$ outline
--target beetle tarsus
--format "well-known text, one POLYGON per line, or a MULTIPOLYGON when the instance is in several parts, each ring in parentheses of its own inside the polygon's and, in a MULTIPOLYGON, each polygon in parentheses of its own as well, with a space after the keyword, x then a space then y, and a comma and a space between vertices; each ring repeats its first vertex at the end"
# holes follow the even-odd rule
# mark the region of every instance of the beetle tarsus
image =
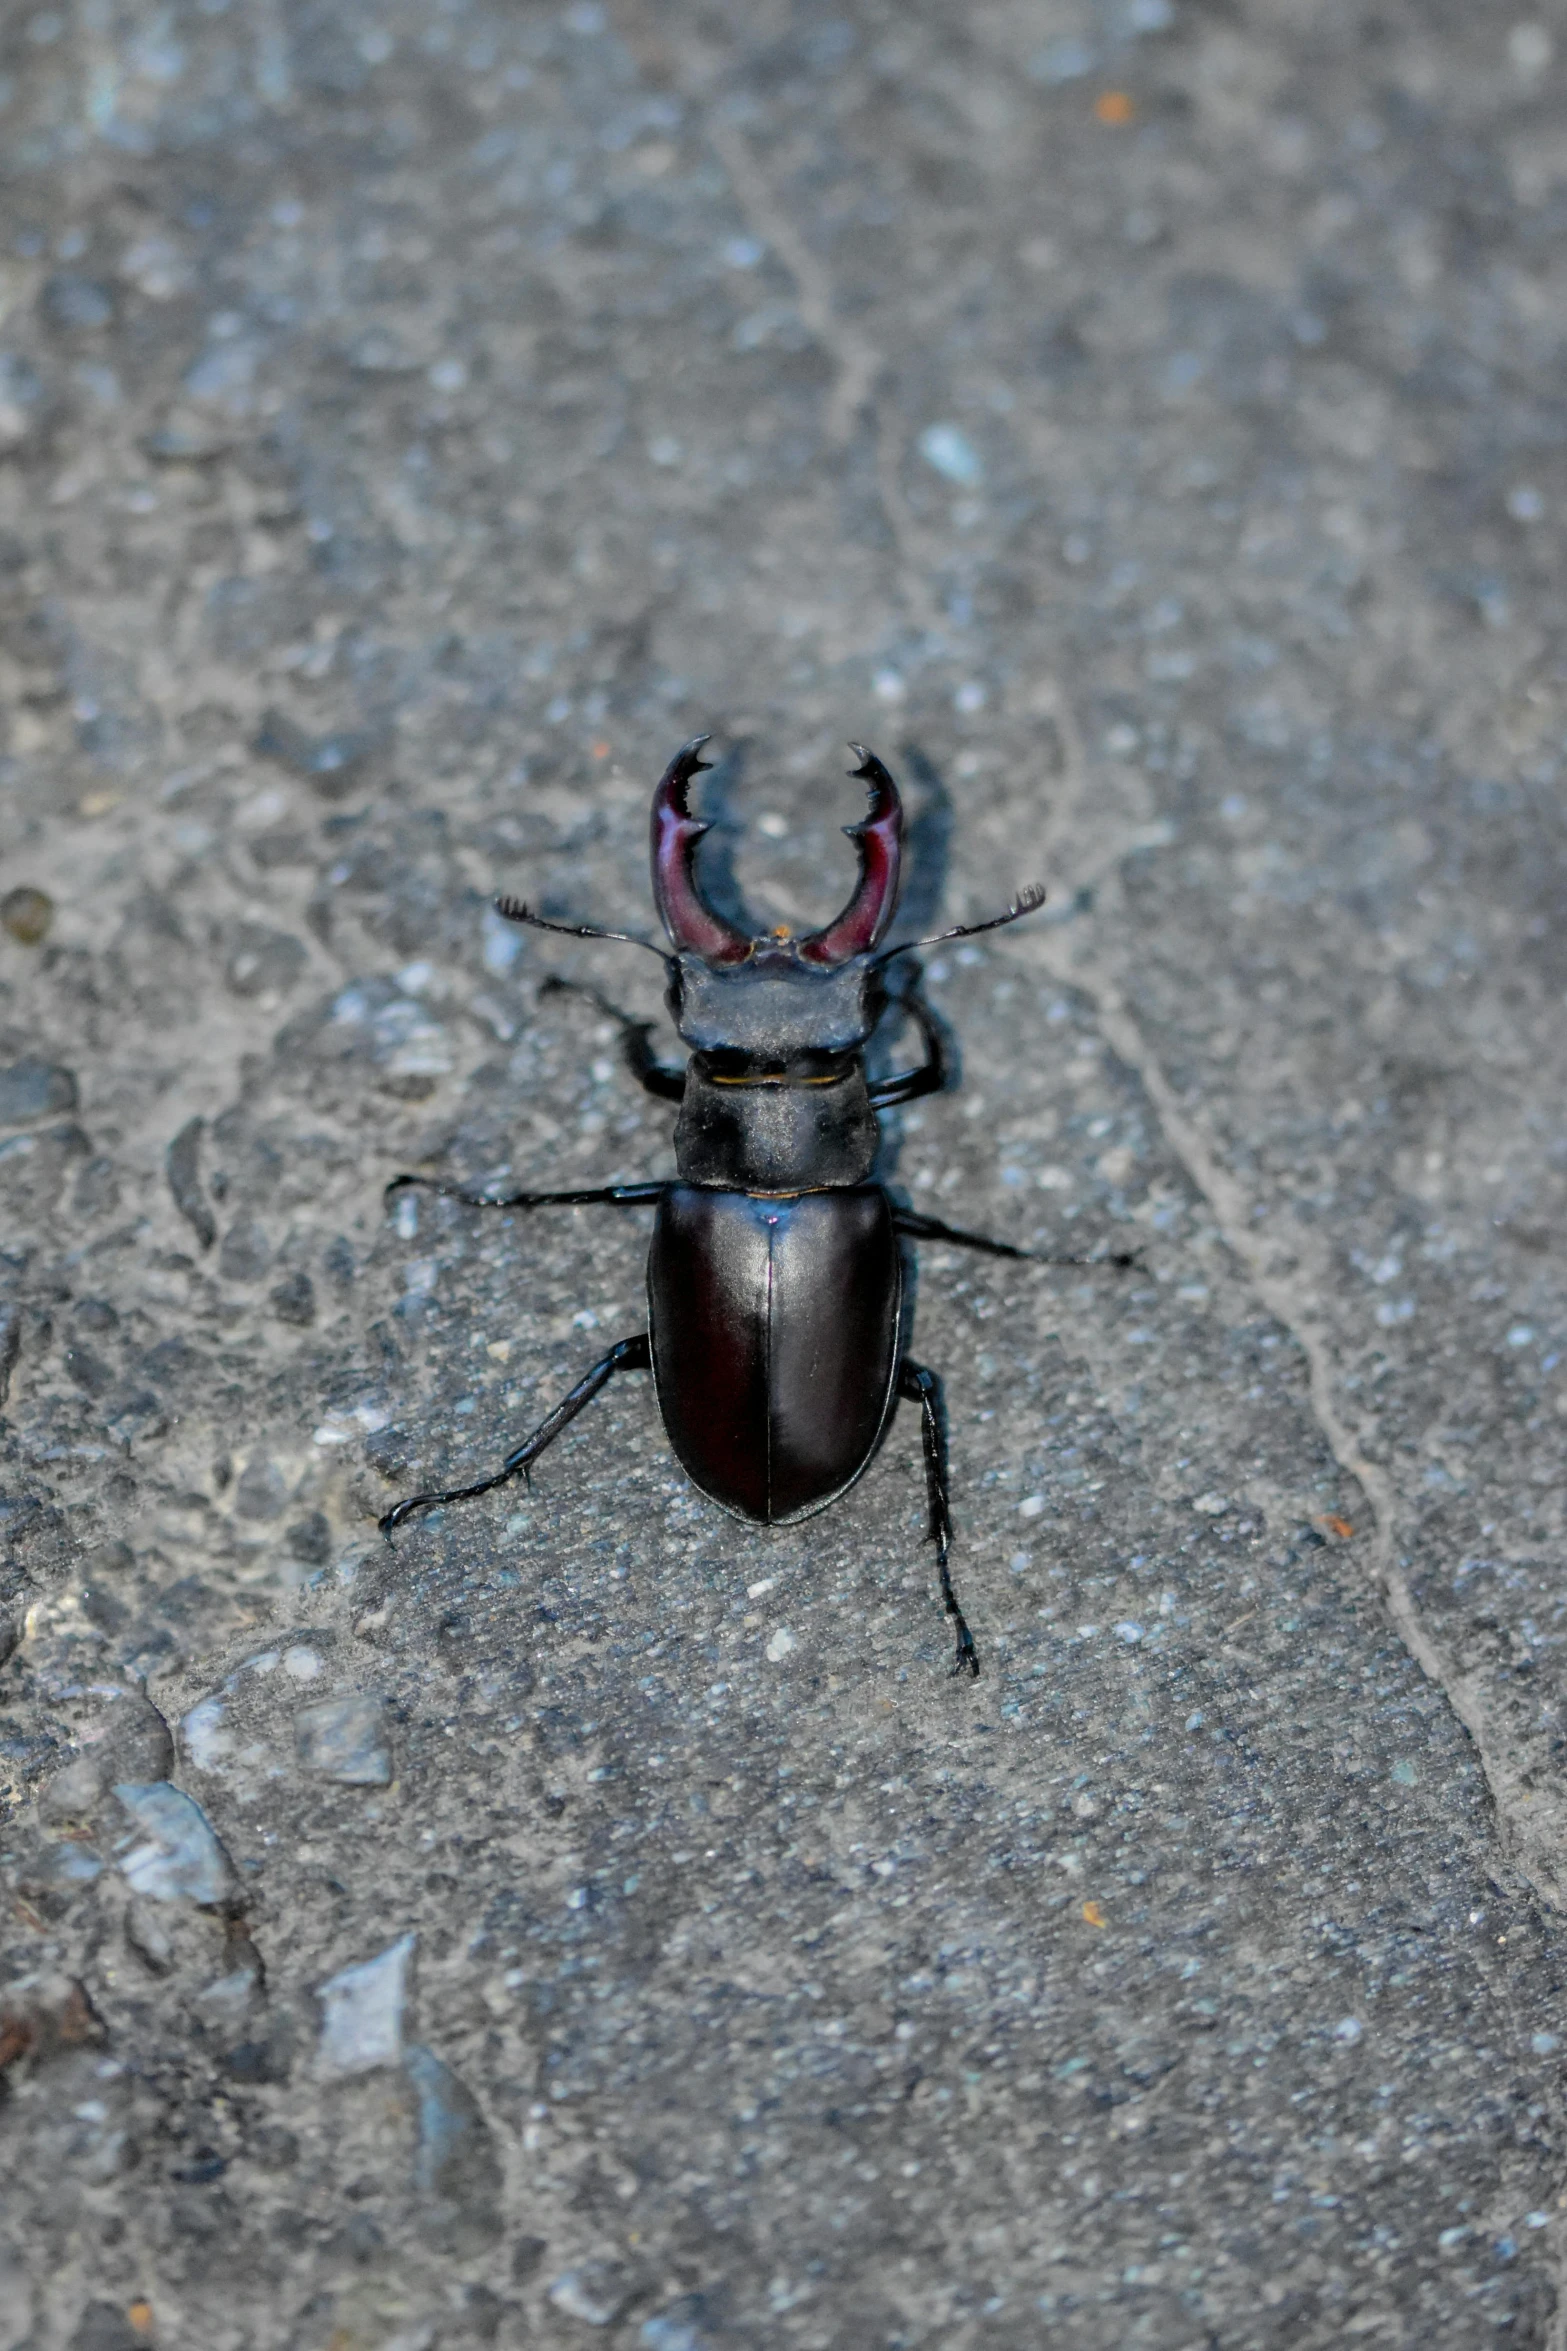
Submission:
POLYGON ((396 1527, 417 1511, 477 1497, 520 1475, 528 1482, 531 1465, 618 1371, 647 1370, 652 1365, 648 1333, 637 1333, 622 1339, 583 1376, 528 1438, 505 1459, 497 1473, 459 1489, 429 1492, 405 1498, 380 1518, 378 1527, 389 1543, 396 1527))
POLYGON ((951 1675, 979 1678, 980 1666, 977 1650, 952 1582, 949 1564, 952 1532, 941 1384, 936 1373, 906 1357, 899 1368, 898 1395, 920 1406, 929 1517, 927 1538, 936 1545, 938 1576, 944 1609, 956 1635, 951 1675))

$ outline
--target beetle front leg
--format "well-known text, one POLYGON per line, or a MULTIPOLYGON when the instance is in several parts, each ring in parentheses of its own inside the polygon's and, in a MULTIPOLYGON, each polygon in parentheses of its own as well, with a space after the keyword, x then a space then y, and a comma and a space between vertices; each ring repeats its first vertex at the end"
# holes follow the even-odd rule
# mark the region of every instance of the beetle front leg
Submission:
POLYGON ((941 1024, 931 1007, 925 1002, 917 983, 895 1002, 917 1024, 926 1053, 925 1063, 873 1083, 870 1089, 872 1108, 878 1111, 899 1106, 945 1088, 951 1073, 946 1043, 941 1024))
POLYGON ((563 993, 582 995, 620 1028, 622 1054, 628 1069, 642 1089, 657 1099, 679 1102, 684 1096, 685 1072, 660 1062, 653 1041, 653 1023, 625 1012, 591 985, 553 975, 541 984, 540 995, 563 993))
POLYGON ((905 1357, 898 1372, 898 1395, 920 1405, 929 1513, 928 1538, 936 1544, 938 1572, 944 1608, 954 1628, 957 1643, 951 1673, 978 1678, 980 1669, 976 1646, 951 1582, 949 1559, 952 1534, 941 1384, 935 1372, 905 1357))

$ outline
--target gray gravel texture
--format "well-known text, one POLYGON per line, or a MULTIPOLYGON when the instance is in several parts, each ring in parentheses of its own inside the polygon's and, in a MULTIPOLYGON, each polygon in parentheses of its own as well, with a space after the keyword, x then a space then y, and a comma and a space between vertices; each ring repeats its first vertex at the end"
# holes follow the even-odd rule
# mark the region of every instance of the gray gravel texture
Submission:
POLYGON ((815 2350, 1562 2344, 1563 2118, 1562 1083, 1567 26, 1445 0, 984 0, 938 5, 63 0, 0 26, 0 541, 4 890, 0 916, 5 1598, 0 2351, 464 2351, 475 2344, 815 2350), (725 1519, 675 1472, 645 1379, 617 1383, 521 1489, 375 1539, 374 1517, 420 1482, 487 1469, 643 1308, 644 1211, 497 1217, 380 1197, 401 1167, 553 1185, 668 1170, 669 1114, 634 1091, 600 1010, 540 984, 564 973, 657 1011, 647 958, 505 929, 488 896, 642 925, 647 794, 668 752, 703 726, 724 744, 710 872, 770 921, 824 920, 849 883, 847 736, 894 762, 916 818, 910 921, 973 918, 1040 876, 1046 914, 926 966, 965 1059, 962 1089, 888 1125, 888 1174, 920 1206, 1050 1250, 1141 1244, 1137 1273, 1025 1268, 923 1250, 916 1347, 947 1379, 961 1582, 986 1673, 950 1681, 908 1411, 860 1487, 811 1525, 772 1533, 725 1519))

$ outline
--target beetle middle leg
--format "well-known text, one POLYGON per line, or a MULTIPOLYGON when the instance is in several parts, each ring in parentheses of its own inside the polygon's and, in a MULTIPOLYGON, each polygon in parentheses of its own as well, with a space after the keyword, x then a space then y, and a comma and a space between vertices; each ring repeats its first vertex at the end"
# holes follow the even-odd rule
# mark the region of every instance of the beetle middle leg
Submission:
POLYGON ((528 1209, 548 1205, 613 1204, 623 1206, 656 1205, 668 1187, 662 1179, 625 1184, 538 1192, 522 1191, 505 1195, 482 1194, 437 1178, 406 1172, 392 1179, 385 1187, 385 1198, 410 1188, 421 1188, 470 1206, 495 1209, 528 1209))
POLYGON ((987 1254, 1045 1264, 1126 1269, 1141 1264, 1140 1250, 1094 1254, 1061 1254, 1035 1251, 949 1225, 940 1220, 903 1207, 894 1207, 894 1221, 897 1231, 911 1239, 935 1241, 972 1248, 987 1254))
POLYGON ((622 1339, 583 1376, 531 1435, 505 1459, 497 1473, 459 1489, 421 1493, 401 1501, 379 1519, 379 1528, 389 1542, 395 1528, 414 1512, 481 1495, 520 1475, 526 1477, 532 1463, 619 1371, 648 1370, 652 1366, 649 1334, 641 1333, 622 1339))
POLYGON ((977 1678, 980 1670, 975 1644, 952 1585, 949 1562, 952 1531, 949 1501, 949 1488, 940 1380, 934 1372, 905 1357, 898 1371, 898 1395, 920 1405, 929 1515, 928 1538, 936 1544, 938 1573, 944 1608, 954 1628, 957 1643, 951 1673, 977 1678))

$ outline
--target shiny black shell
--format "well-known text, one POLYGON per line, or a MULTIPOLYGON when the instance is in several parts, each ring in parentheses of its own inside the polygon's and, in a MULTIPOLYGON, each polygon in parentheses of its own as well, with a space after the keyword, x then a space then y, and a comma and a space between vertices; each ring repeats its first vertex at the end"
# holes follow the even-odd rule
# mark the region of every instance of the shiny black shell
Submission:
POLYGON ((747 1519, 776 1523, 802 1518, 826 1506, 860 1475, 873 1455, 893 1405, 899 1351, 902 1269, 891 1204, 881 1185, 864 1184, 784 1197, 675 1183, 657 1209, 648 1267, 652 1360, 660 1411, 674 1451, 694 1483, 720 1505, 747 1519))

